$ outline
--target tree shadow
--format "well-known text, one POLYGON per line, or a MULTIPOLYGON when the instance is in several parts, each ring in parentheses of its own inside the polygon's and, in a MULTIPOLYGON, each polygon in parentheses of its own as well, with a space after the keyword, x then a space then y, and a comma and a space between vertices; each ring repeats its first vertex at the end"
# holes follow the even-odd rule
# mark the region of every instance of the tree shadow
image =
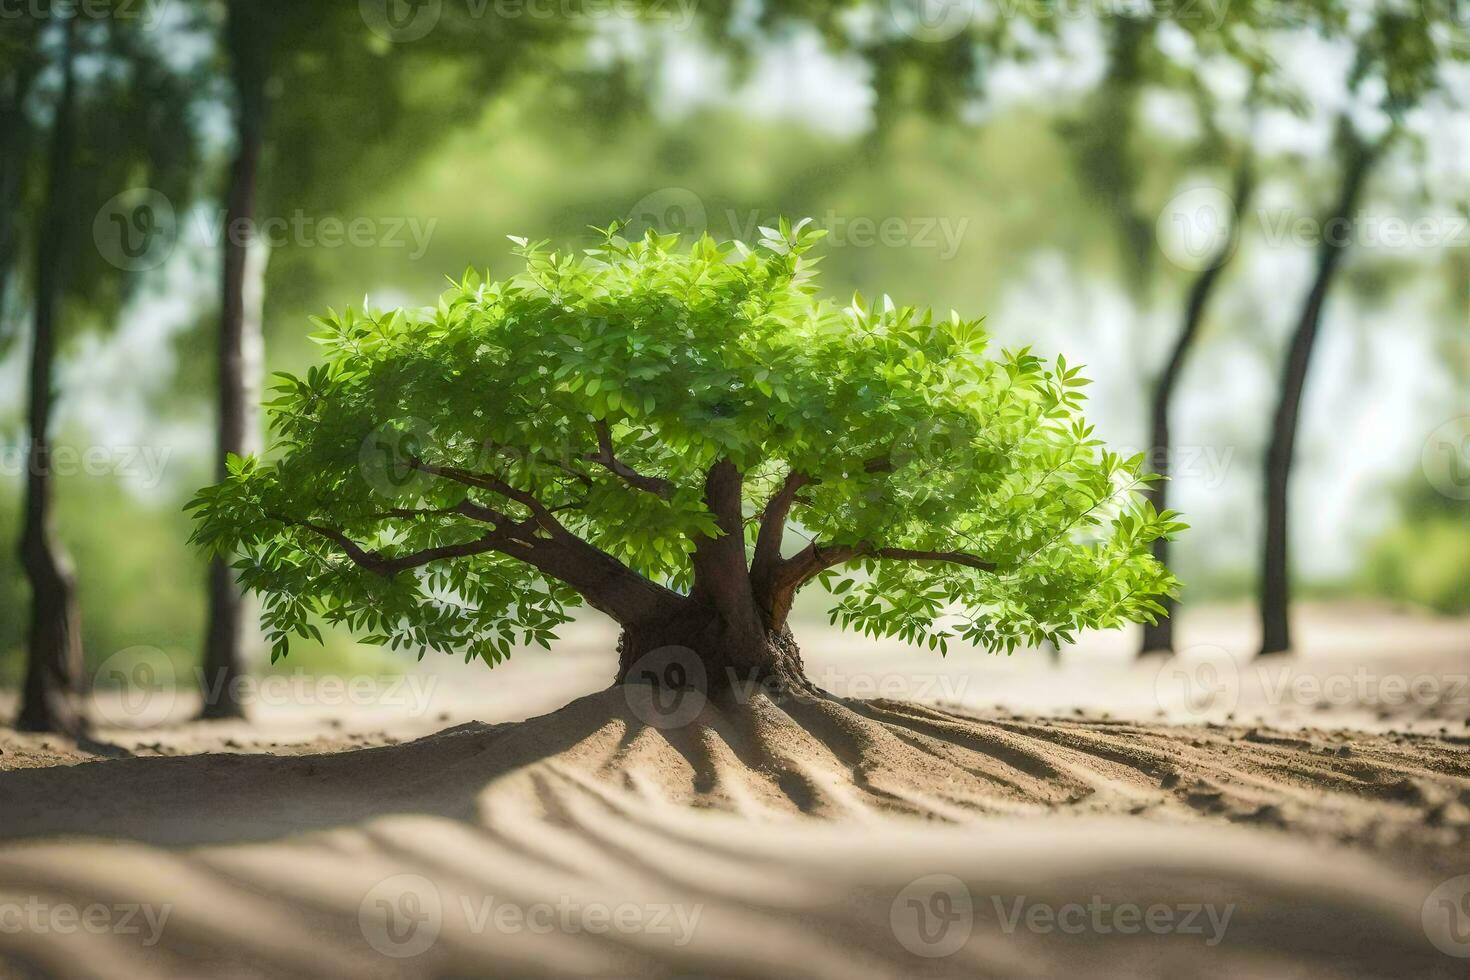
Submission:
POLYGON ((567 750, 617 719, 615 690, 579 698, 556 712, 513 724, 468 723, 403 744, 317 754, 287 756, 217 753, 180 757, 129 757, 42 768, 0 771, 0 840, 83 836, 173 846, 270 840, 293 834, 353 824, 393 814, 437 815, 467 822, 476 815, 476 799, 492 779, 567 750))

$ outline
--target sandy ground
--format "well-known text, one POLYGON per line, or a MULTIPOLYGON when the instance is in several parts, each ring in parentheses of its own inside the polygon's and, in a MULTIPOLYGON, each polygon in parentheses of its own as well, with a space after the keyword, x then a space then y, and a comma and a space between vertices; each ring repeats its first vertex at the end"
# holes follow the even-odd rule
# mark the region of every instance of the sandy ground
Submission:
POLYGON ((605 633, 586 626, 564 656, 530 657, 493 672, 434 671, 419 689, 365 684, 351 697, 309 681, 254 693, 254 724, 189 724, 187 697, 98 703, 103 735, 130 755, 100 760, 59 739, 0 734, 0 976, 1043 976, 1470 976, 1470 748, 1467 625, 1392 612, 1308 610, 1301 654, 1263 664, 1243 659, 1250 643, 1237 610, 1213 610, 1185 621, 1183 657, 1132 665, 1124 639, 1089 638, 1054 664, 1042 655, 940 658, 823 633, 803 638, 810 674, 841 697, 773 701, 760 691, 708 700, 640 687, 606 689, 605 633))

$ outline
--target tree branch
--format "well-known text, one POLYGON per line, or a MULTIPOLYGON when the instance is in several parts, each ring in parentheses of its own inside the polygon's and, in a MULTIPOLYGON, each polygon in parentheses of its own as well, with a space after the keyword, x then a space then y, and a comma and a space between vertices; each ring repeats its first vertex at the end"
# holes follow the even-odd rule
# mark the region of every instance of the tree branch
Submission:
POLYGON ((496 525, 490 531, 471 541, 434 547, 392 557, 362 547, 338 530, 318 523, 269 514, 275 520, 312 531, 337 545, 355 565, 385 578, 441 560, 466 557, 493 551, 526 563, 544 575, 578 592, 589 604, 622 625, 637 624, 668 615, 685 598, 652 581, 610 555, 557 525, 548 537, 535 534, 536 521, 516 521, 470 502, 463 502, 455 509, 469 517, 481 512, 496 525))
POLYGON ((886 547, 863 544, 824 547, 814 542, 795 555, 777 564, 761 592, 761 598, 775 626, 784 624, 798 590, 821 572, 860 558, 907 561, 930 561, 958 565, 986 572, 996 571, 995 563, 967 552, 886 547))
POLYGON ((417 519, 422 517, 441 516, 456 514, 486 523, 495 524, 509 523, 512 519, 503 513, 466 499, 452 506, 432 509, 393 508, 370 515, 375 518, 417 519))
POLYGON ((761 516, 750 573, 757 595, 764 592, 776 567, 780 561, 786 523, 791 509, 798 499, 800 489, 816 481, 806 474, 792 469, 785 478, 781 486, 766 504, 761 516))
MULTIPOLYGON (((771 597, 782 561, 781 552, 787 520, 793 506, 799 502, 806 502, 800 492, 803 488, 821 482, 814 477, 793 468, 787 474, 781 486, 770 499, 762 512, 750 573, 755 595, 759 597, 771 597)), ((863 460, 863 473, 870 474, 892 473, 894 467, 890 453, 863 460)), ((771 607, 768 601, 764 606, 769 614, 771 607)))
POLYGON ((531 492, 514 487, 495 475, 429 464, 415 458, 412 464, 428 473, 468 485, 488 489, 526 507, 532 515, 532 520, 550 536, 529 536, 530 540, 510 538, 499 544, 498 550, 525 562, 577 591, 593 606, 624 625, 665 614, 684 599, 679 594, 649 579, 570 531, 556 517, 554 511, 531 492))
POLYGON ((366 570, 389 579, 400 572, 421 566, 437 560, 479 554, 498 549, 501 540, 510 536, 501 528, 497 528, 472 541, 426 549, 399 556, 387 556, 378 551, 364 548, 336 529, 310 521, 298 520, 275 514, 269 514, 273 519, 311 531, 337 545, 353 563, 366 570))
POLYGON ((618 459, 615 454, 609 427, 605 421, 600 419, 593 422, 598 442, 598 452, 587 454, 586 459, 601 465, 616 475, 630 486, 656 495, 667 500, 673 495, 674 486, 672 482, 665 479, 643 475, 618 459))
POLYGON ((466 485, 488 490, 526 507, 538 524, 549 531, 566 531, 555 517, 551 509, 532 493, 515 487, 493 474, 473 472, 457 468, 431 464, 417 458, 411 458, 410 465, 424 472, 466 485))
POLYGON ((900 548, 878 548, 871 553, 873 557, 891 560, 930 561, 961 565, 987 572, 993 572, 997 569, 995 563, 965 552, 920 550, 900 548))
POLYGON ((961 565, 992 573, 997 566, 992 562, 967 552, 884 547, 878 547, 868 544, 823 547, 814 543, 785 562, 804 573, 803 582, 822 571, 865 557, 892 560, 931 561, 961 565))

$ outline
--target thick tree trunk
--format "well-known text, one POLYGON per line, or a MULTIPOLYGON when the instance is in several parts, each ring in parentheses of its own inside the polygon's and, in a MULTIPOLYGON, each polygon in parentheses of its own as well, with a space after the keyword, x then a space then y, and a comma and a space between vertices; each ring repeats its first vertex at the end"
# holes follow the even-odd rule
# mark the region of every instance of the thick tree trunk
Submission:
POLYGON ((1289 480, 1305 382, 1326 298, 1351 234, 1351 220, 1375 156, 1344 119, 1339 125, 1339 144, 1345 151, 1344 171, 1338 199, 1322 229, 1314 278, 1289 345, 1265 461, 1263 566, 1259 585, 1262 632, 1261 655, 1286 652, 1292 647, 1289 620, 1290 598, 1288 511, 1289 480))
POLYGON ((57 328, 64 299, 69 220, 66 209, 71 206, 70 175, 73 169, 75 80, 74 75, 75 18, 68 20, 61 65, 62 87, 55 113, 44 207, 37 235, 35 267, 34 327, 28 373, 28 447, 23 529, 20 556, 32 593, 27 669, 17 727, 22 730, 82 733, 85 723, 76 702, 83 668, 73 566, 54 532, 49 430, 54 399, 52 384, 57 328))
MULTIPOLYGON (((254 416, 258 395, 261 339, 260 306, 261 251, 250 248, 256 212, 256 187, 264 130, 266 73, 260 42, 245 21, 249 16, 238 2, 230 4, 227 32, 237 103, 235 111, 237 149, 230 172, 224 229, 221 310, 217 367, 218 402, 217 479, 224 479, 228 454, 245 455, 259 450, 254 416)), ((246 598, 226 560, 216 557, 210 563, 208 578, 208 606, 202 682, 203 718, 244 717, 244 707, 238 702, 236 680, 245 673, 246 598)))
MULTIPOLYGON (((1186 360, 1198 336, 1209 301, 1222 274, 1234 253, 1239 233, 1240 217, 1245 211, 1253 194, 1254 176, 1250 162, 1242 164, 1236 176, 1232 199, 1236 209, 1236 219, 1229 238, 1223 243, 1206 268, 1200 271, 1191 286, 1187 299, 1183 323, 1167 362, 1153 392, 1150 417, 1151 429, 1152 465, 1155 472, 1165 478, 1149 486, 1147 496, 1160 513, 1168 507, 1168 482, 1172 444, 1169 420, 1171 404, 1186 360)), ((1167 611, 1157 622, 1144 624, 1140 654, 1172 653, 1174 649, 1173 616, 1178 603, 1171 597, 1159 599, 1167 611)), ((1161 536, 1152 543, 1152 555, 1159 563, 1168 567, 1171 542, 1161 536)))
POLYGON ((715 697, 747 683, 759 685, 772 695, 815 693, 815 686, 807 679, 797 643, 787 627, 762 632, 756 637, 747 636, 740 630, 734 630, 710 607, 692 603, 668 619, 637 627, 625 627, 619 641, 619 664, 615 684, 644 683, 676 687, 690 687, 715 697))
POLYGON ((718 536, 698 538, 692 560, 696 577, 688 597, 650 607, 650 614, 623 620, 617 683, 692 688, 716 697, 749 684, 758 684, 772 696, 813 693, 815 689, 805 675, 797 645, 785 623, 785 612, 775 615, 770 611, 779 605, 789 609, 789 601, 774 602, 768 589, 756 584, 766 577, 761 569, 777 560, 785 513, 801 479, 793 476, 768 510, 762 529, 753 570, 747 567, 741 499, 744 476, 730 460, 721 460, 712 466, 705 481, 705 501, 721 528, 718 536))

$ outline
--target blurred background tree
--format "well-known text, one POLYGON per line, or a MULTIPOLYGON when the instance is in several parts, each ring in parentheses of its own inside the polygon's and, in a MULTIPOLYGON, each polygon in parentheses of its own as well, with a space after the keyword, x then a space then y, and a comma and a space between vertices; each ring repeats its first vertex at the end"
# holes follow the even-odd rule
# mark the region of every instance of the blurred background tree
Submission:
POLYGON ((80 731, 83 723, 72 702, 82 677, 80 624, 72 559, 57 534, 52 485, 58 462, 52 448, 56 355, 61 338, 84 323, 103 329, 110 327, 138 284, 126 245, 139 228, 117 227, 121 252, 101 245, 116 196, 140 185, 180 202, 188 201, 197 169, 195 143, 188 132, 192 92, 185 73, 168 64, 138 20, 111 15, 114 8, 101 4, 92 18, 55 13, 45 6, 46 22, 23 21, 6 58, 15 115, 25 115, 29 95, 44 104, 45 136, 33 137, 29 119, 17 119, 16 145, 6 169, 16 182, 8 217, 16 244, 8 251, 7 281, 23 268, 29 270, 31 327, 27 356, 26 455, 19 558, 30 587, 26 673, 19 728, 80 731), (27 250, 32 257, 28 267, 20 259, 27 250))
POLYGON ((1344 253, 1362 233, 1360 208, 1366 196, 1366 186, 1384 157, 1410 136, 1409 116, 1449 86, 1452 95, 1465 94, 1448 70, 1465 68, 1463 38, 1444 39, 1444 32, 1461 27, 1458 6, 1430 3, 1422 5, 1383 4, 1373 7, 1366 15, 1333 17, 1328 20, 1355 49, 1345 81, 1347 99, 1334 120, 1331 150, 1339 162, 1336 189, 1319 225, 1314 271, 1288 344, 1264 465, 1265 531, 1258 591, 1262 629, 1261 653, 1267 655, 1291 651, 1290 613, 1292 570, 1289 561, 1289 488, 1303 398, 1326 303, 1341 270, 1344 253))

